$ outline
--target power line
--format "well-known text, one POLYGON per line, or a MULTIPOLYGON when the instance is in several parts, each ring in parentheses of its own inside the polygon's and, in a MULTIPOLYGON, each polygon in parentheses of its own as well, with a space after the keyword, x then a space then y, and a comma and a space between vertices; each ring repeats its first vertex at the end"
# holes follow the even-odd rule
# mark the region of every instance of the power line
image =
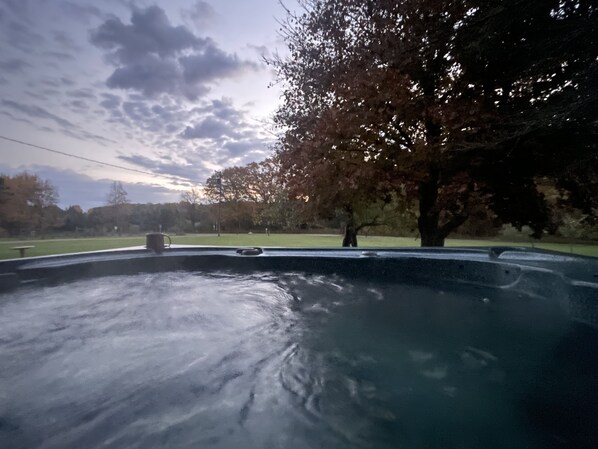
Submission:
MULTIPOLYGON (((159 174, 114 164, 76 155, 42 146, 16 139, 15 139, 0 135, 0 139, 35 148, 61 155, 97 164, 105 166, 124 170, 140 174, 151 175, 149 176, 159 177, 171 180, 176 180, 178 181, 185 178, 183 178, 170 175, 159 174)), ((194 184, 203 184, 195 182, 194 184)))

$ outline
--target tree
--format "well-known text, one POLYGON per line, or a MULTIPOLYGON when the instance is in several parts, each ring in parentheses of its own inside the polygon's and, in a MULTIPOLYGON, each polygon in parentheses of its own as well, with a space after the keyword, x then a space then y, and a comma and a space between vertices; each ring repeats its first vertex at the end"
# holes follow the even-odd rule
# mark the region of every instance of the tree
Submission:
POLYGON ((79 205, 70 205, 66 211, 65 218, 65 223, 63 229, 69 231, 78 231, 84 229, 87 225, 87 216, 79 205))
POLYGON ((48 180, 44 180, 35 175, 25 172, 12 176, 3 177, 3 187, 0 202, 0 225, 12 234, 20 234, 24 231, 38 231, 43 234, 48 227, 59 223, 61 216, 61 210, 56 206, 58 199, 57 189, 48 180))
POLYGON ((489 206, 503 221, 532 227, 537 238, 551 225, 549 208, 537 185, 537 177, 547 178, 588 210, 595 208, 590 191, 596 186, 596 111, 598 103, 595 13, 590 1, 463 1, 445 2, 437 0, 305 0, 303 14, 290 15, 282 30, 291 56, 271 60, 284 89, 283 102, 274 119, 283 131, 277 153, 293 194, 315 203, 320 212, 343 208, 350 215, 377 202, 385 204, 391 196, 418 207, 418 226, 423 246, 440 246, 451 232, 463 224, 473 210, 489 206))
POLYGON ((106 200, 107 205, 112 206, 118 206, 130 203, 129 202, 128 195, 121 182, 119 181, 114 181, 112 184, 106 200))
POLYGON ((299 203, 298 199, 292 199, 286 185, 286 176, 281 172, 278 160, 270 158, 260 162, 253 162, 241 167, 229 167, 220 172, 215 173, 207 179, 204 189, 207 200, 221 209, 223 221, 231 221, 236 223, 238 228, 242 222, 250 228, 254 225, 272 229, 272 227, 288 229, 297 226, 299 203))
POLYGON ((128 206, 129 204, 128 195, 121 182, 119 181, 114 181, 111 186, 106 201, 109 207, 107 216, 112 222, 115 229, 119 234, 128 227, 128 214, 129 210, 128 206))
POLYGON ((199 207, 201 206, 203 198, 200 189, 194 187, 189 190, 185 192, 181 196, 181 200, 191 224, 192 231, 195 231, 199 215, 199 207))

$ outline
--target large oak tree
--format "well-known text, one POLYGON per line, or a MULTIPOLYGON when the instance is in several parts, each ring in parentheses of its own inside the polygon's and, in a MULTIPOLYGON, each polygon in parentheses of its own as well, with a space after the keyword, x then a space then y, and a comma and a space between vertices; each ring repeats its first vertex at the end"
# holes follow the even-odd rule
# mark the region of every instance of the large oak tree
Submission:
POLYGON ((485 204, 503 220, 517 226, 530 225, 537 237, 551 225, 550 212, 538 185, 538 179, 554 184, 568 201, 595 214, 597 178, 596 124, 598 97, 596 11, 591 1, 579 0, 498 1, 438 0, 304 0, 301 14, 290 14, 282 30, 290 56, 271 60, 283 88, 283 103, 275 118, 283 133, 277 153, 294 195, 303 195, 324 211, 332 207, 348 210, 399 195, 419 208, 418 225, 423 246, 442 246, 446 237, 467 219, 471 210, 485 204))

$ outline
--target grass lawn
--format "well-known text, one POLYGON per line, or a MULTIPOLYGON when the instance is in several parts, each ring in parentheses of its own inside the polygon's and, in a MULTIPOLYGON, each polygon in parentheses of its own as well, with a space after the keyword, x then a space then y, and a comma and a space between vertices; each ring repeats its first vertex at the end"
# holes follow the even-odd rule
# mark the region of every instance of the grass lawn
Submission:
MULTIPOLYGON (((233 246, 270 246, 293 247, 340 247, 341 237, 337 235, 287 234, 273 234, 269 236, 262 234, 224 234, 220 237, 202 234, 196 235, 172 236, 174 244, 233 246)), ((116 237, 28 240, 22 241, 11 239, 0 240, 0 260, 19 257, 18 251, 10 249, 15 246, 30 245, 36 246, 26 252, 27 257, 57 254, 101 250, 145 245, 145 236, 134 237, 116 237)), ((371 236, 359 236, 358 240, 361 247, 419 247, 420 241, 413 238, 371 236)), ((588 255, 598 257, 598 245, 591 245, 559 243, 534 243, 533 247, 569 253, 588 255)), ((523 246, 532 247, 532 242, 520 243, 484 240, 466 240, 448 239, 445 245, 450 246, 523 246)))

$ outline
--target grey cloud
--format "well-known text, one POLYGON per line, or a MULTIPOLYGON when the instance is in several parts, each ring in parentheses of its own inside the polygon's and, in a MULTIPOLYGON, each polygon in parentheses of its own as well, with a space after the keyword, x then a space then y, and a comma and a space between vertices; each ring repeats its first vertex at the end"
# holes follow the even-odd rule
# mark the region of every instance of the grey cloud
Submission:
POLYGON ((28 18, 30 7, 30 2, 27 0, 3 0, 3 3, 7 10, 15 16, 25 19, 28 18))
POLYGON ((79 110, 83 109, 86 110, 89 108, 88 104, 81 100, 74 100, 69 103, 69 105, 72 107, 79 110))
POLYGON ((167 160, 152 159, 142 155, 123 155, 119 156, 119 159, 133 164, 153 173, 179 177, 192 182, 197 176, 197 167, 193 165, 184 165, 167 160))
POLYGON ((98 47, 108 51, 108 60, 117 67, 106 81, 107 87, 138 91, 147 97, 155 97, 165 93, 194 100, 206 94, 209 90, 209 85, 221 78, 233 77, 246 70, 259 68, 255 63, 241 60, 235 55, 228 54, 219 49, 211 39, 204 39, 196 36, 183 26, 172 26, 163 10, 155 5, 145 9, 134 9, 131 19, 131 24, 124 24, 119 18, 113 17, 107 20, 98 28, 91 32, 91 42, 98 47))
POLYGON ((69 136, 75 139, 83 141, 93 141, 100 145, 105 146, 116 143, 115 141, 96 134, 85 131, 86 130, 74 129, 63 128, 59 130, 61 133, 69 136))
POLYGON ((129 94, 127 97, 129 101, 145 101, 146 99, 146 97, 142 95, 136 94, 129 94))
MULTIPOLYGON (((60 87, 61 85, 62 84, 58 80, 50 78, 45 78, 41 80, 40 79, 40 83, 48 86, 55 87, 60 87)), ((34 85, 30 85, 30 87, 35 87, 34 85)))
POLYGON ((96 134, 83 130, 81 130, 80 133, 81 137, 79 137, 83 140, 88 140, 86 139, 92 140, 102 145, 113 144, 117 144, 118 142, 112 139, 107 138, 103 136, 96 134))
POLYGON ((171 111, 160 105, 155 105, 151 107, 151 111, 165 120, 169 120, 172 119, 172 111, 171 111))
MULTIPOLYGON (((117 68, 107 80, 107 86, 112 88, 129 89, 139 90, 149 97, 153 97, 162 93, 169 93, 174 94, 185 90, 182 80, 179 68, 174 61, 167 59, 162 59, 154 55, 148 55, 142 60, 117 68)), ((190 91, 185 95, 195 99, 199 92, 194 93, 190 91)))
POLYGON ((192 127, 187 127, 182 134, 182 137, 186 139, 204 139, 208 138, 217 140, 223 137, 238 137, 238 133, 227 123, 213 117, 208 117, 192 127))
POLYGON ((108 122, 127 126, 130 124, 124 118, 124 116, 121 110, 121 98, 115 95, 104 93, 101 94, 102 100, 99 104, 105 109, 100 112, 108 112, 109 116, 108 122))
MULTIPOLYGON (((140 101, 127 101, 123 103, 123 111, 139 128, 156 132, 162 132, 168 124, 175 126, 177 131, 183 126, 181 122, 186 115, 186 111, 177 105, 164 105, 152 104, 144 100, 140 101)), ((170 131, 165 131, 169 134, 173 133, 170 131)))
POLYGON ((81 47, 75 43, 75 41, 64 32, 56 30, 52 32, 52 37, 55 42, 62 46, 74 51, 80 51, 81 47))
POLYGON ((178 132, 179 128, 177 125, 172 124, 168 124, 165 128, 165 131, 170 134, 174 134, 178 132))
POLYGON ((257 64, 246 61, 240 61, 236 55, 230 55, 217 48, 211 41, 201 52, 192 55, 179 58, 179 62, 183 68, 183 74, 185 81, 189 83, 208 82, 218 78, 222 78, 234 76, 241 73, 247 69, 258 69, 257 64))
POLYGON ((49 61, 45 63, 46 68, 47 67, 52 67, 58 69, 61 67, 59 63, 55 61, 49 61))
POLYGON ((38 106, 25 104, 16 102, 11 100, 2 100, 2 104, 7 107, 25 114, 26 115, 33 118, 40 118, 50 120, 63 127, 69 129, 75 128, 75 125, 69 121, 55 115, 38 106))
POLYGON ((97 29, 92 32, 91 41, 94 45, 107 50, 114 50, 113 55, 117 61, 124 64, 142 59, 148 54, 156 53, 162 57, 173 56, 186 49, 196 46, 200 41, 186 28, 182 26, 173 27, 162 9, 156 6, 152 6, 143 10, 135 9, 132 14, 131 25, 125 25, 118 17, 113 17, 107 20, 97 29))
MULTIPOLYGON (((5 107, 21 113, 25 115, 30 119, 45 119, 53 122, 60 126, 60 132, 76 139, 85 141, 92 140, 101 145, 114 144, 116 142, 103 136, 88 132, 69 121, 63 118, 49 112, 45 109, 35 105, 25 104, 10 100, 2 100, 1 104, 5 107)), ((71 103, 71 106, 80 108, 87 106, 82 103, 76 104, 71 103)), ((38 120, 35 120, 34 126, 39 127, 38 120)))
POLYGON ((8 44, 25 52, 31 53, 44 43, 43 37, 38 33, 32 30, 28 27, 19 22, 14 21, 10 21, 5 30, 5 39, 8 44))
POLYGON ((82 88, 80 89, 79 89, 67 92, 66 95, 73 98, 77 98, 94 99, 96 98, 96 96, 92 90, 87 88, 82 88))
POLYGON ((71 86, 75 85, 75 82, 72 80, 64 76, 60 78, 60 82, 64 85, 67 86, 71 86))
POLYGON ((235 108, 231 99, 224 98, 222 99, 211 100, 210 103, 203 107, 194 109, 194 112, 203 113, 210 113, 216 117, 236 125, 240 125, 243 118, 243 112, 235 108))
POLYGON ((46 97, 35 92, 29 91, 25 91, 25 94, 34 99, 42 101, 46 101, 47 99, 46 97))
POLYGON ((204 26, 211 22, 218 15, 211 5, 204 1, 199 0, 190 8, 182 11, 182 15, 184 18, 189 17, 191 21, 200 26, 204 26))
POLYGON ((9 112, 5 111, 0 111, 0 115, 3 115, 11 119, 11 120, 19 122, 24 123, 34 128, 45 132, 49 132, 54 133, 55 131, 54 129, 47 126, 40 126, 32 121, 28 119, 20 117, 17 117, 9 112))
POLYGON ((108 109, 112 110, 120 108, 121 101, 120 97, 116 96, 117 95, 103 93, 102 95, 103 99, 100 103, 100 105, 106 109, 108 109))
POLYGON ((15 58, 9 58, 11 59, 1 60, 0 63, 0 69, 4 72, 13 73, 20 72, 27 67, 31 67, 31 64, 21 59, 15 58))
POLYGON ((265 58, 270 58, 271 54, 270 50, 264 45, 261 45, 261 46, 249 44, 248 47, 257 53, 262 59, 265 58))
POLYGON ((17 117, 10 113, 6 111, 0 111, 0 114, 5 116, 8 117, 14 121, 16 121, 28 124, 29 125, 35 126, 35 125, 32 121, 21 117, 17 117))
POLYGON ((43 55, 53 59, 57 59, 61 61, 65 61, 74 60, 75 58, 74 56, 68 53, 57 51, 46 51, 43 55))
POLYGON ((178 106, 172 105, 163 106, 165 105, 155 105, 151 107, 151 111, 154 113, 156 118, 166 123, 172 124, 178 127, 179 126, 175 123, 180 121, 187 116, 187 112, 178 106))
POLYGON ((152 114, 150 110, 145 103, 139 102, 123 102, 123 109, 126 114, 134 120, 141 121, 146 118, 150 117, 152 114))
POLYGON ((224 147, 232 157, 237 157, 245 154, 251 151, 255 151, 256 149, 260 149, 264 148, 264 143, 259 141, 238 141, 236 142, 227 142, 224 147))
POLYGON ((45 89, 41 91, 44 95, 49 96, 60 96, 61 94, 61 92, 55 89, 45 89))
POLYGON ((81 5, 77 3, 69 1, 63 1, 61 4, 61 8, 66 14, 70 15, 74 18, 88 23, 90 18, 97 18, 104 19, 105 15, 100 9, 92 5, 81 5))
MULTIPOLYGON (((59 88, 59 87, 68 86, 74 86, 75 82, 68 78, 63 76, 59 79, 54 78, 50 78, 44 77, 44 79, 40 80, 40 83, 45 85, 47 86, 59 88)), ((30 85, 30 87, 35 87, 34 85, 30 85)))

